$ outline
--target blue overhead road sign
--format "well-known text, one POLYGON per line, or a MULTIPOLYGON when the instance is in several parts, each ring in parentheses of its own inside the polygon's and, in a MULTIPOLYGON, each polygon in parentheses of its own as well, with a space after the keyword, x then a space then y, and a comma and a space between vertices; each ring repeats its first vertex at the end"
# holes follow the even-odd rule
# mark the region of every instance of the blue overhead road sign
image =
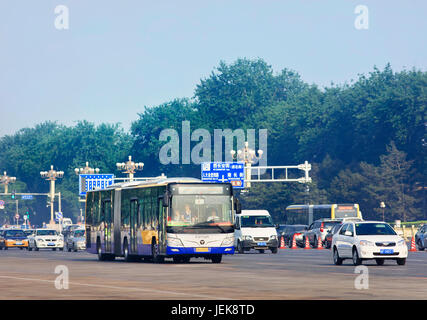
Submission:
POLYGON ((215 182, 219 183, 230 182, 234 188, 244 188, 244 163, 238 162, 207 162, 201 164, 201 180, 208 182, 215 182))
POLYGON ((81 196, 85 196, 87 191, 90 191, 96 189, 104 189, 113 184, 114 180, 114 175, 112 174, 82 174, 80 175, 79 176, 79 195, 81 196))

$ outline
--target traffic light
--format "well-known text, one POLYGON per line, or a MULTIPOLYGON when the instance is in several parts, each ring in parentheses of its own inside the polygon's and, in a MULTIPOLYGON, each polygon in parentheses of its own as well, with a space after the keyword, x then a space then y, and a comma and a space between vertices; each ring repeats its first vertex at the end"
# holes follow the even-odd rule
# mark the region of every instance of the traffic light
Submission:
POLYGON ((16 191, 14 190, 13 190, 11 195, 11 199, 14 200, 15 199, 15 195, 16 191))

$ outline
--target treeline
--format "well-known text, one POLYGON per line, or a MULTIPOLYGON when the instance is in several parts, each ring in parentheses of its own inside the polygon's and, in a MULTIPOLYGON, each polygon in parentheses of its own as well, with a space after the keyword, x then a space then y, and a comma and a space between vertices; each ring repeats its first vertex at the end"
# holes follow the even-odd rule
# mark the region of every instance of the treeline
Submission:
MULTIPOLYGON (((240 59, 231 64, 222 63, 206 78, 197 83, 193 97, 175 100, 155 107, 146 108, 133 123, 130 134, 126 133, 117 125, 101 125, 97 127, 90 123, 82 122, 73 127, 67 127, 52 123, 45 123, 30 129, 23 129, 11 136, 0 138, 0 167, 24 183, 20 187, 33 191, 48 190, 48 184, 41 181, 39 171, 47 170, 51 164, 65 172, 65 177, 57 184, 65 196, 64 206, 76 216, 78 186, 74 168, 83 166, 86 161, 103 172, 116 173, 115 163, 125 161, 128 154, 145 163, 143 176, 153 176, 163 173, 169 176, 187 176, 200 177, 200 165, 183 163, 162 165, 159 160, 160 149, 168 142, 158 140, 163 129, 173 128, 182 137, 182 121, 190 121, 191 132, 197 129, 207 129, 214 137, 214 129, 268 130, 268 165, 299 164, 306 160, 313 164, 313 182, 308 186, 296 183, 254 184, 249 193, 242 193, 240 197, 247 208, 264 208, 270 210, 279 222, 287 205, 299 203, 359 203, 366 218, 383 218, 379 205, 382 200, 386 205, 385 212, 386 220, 391 221, 395 219, 410 220, 426 218, 426 172, 425 165, 427 145, 426 129, 427 73, 417 70, 394 72, 388 64, 382 71, 376 68, 367 75, 360 75, 355 82, 323 88, 305 83, 295 71, 285 69, 276 74, 266 62, 260 59, 256 60, 240 59)), ((190 149, 201 141, 190 141, 190 149)), ((259 148, 258 139, 252 148, 259 148)), ((224 157, 230 151, 223 148, 224 157)), ((47 212, 46 208, 39 207, 40 211, 47 212)))

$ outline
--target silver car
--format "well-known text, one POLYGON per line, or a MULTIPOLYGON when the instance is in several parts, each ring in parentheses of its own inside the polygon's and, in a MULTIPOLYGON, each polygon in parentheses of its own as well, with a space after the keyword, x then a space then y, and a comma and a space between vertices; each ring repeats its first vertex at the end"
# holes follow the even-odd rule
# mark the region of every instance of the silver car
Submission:
POLYGON ((318 241, 320 240, 322 244, 322 246, 324 245, 326 236, 329 230, 331 230, 334 225, 337 224, 341 224, 342 222, 341 220, 321 219, 319 219, 312 223, 304 234, 303 243, 305 243, 305 239, 308 238, 310 246, 311 245, 315 249, 318 245, 318 241))
POLYGON ((69 252, 73 251, 76 252, 79 250, 85 250, 86 248, 86 243, 85 230, 83 229, 76 229, 72 231, 71 231, 67 239, 66 243, 66 247, 68 251, 69 252))
POLYGON ((426 224, 422 226, 415 235, 415 241, 419 251, 424 251, 426 247, 427 249, 427 224, 426 224))

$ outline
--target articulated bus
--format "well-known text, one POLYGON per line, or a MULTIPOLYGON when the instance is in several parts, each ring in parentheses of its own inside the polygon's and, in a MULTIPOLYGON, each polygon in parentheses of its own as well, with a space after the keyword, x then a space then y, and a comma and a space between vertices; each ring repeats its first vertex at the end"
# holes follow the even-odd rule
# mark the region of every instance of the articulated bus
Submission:
POLYGON ((220 263, 224 254, 234 254, 234 209, 240 214, 240 203, 233 196, 231 183, 206 183, 194 178, 162 178, 155 180, 150 180, 143 182, 130 182, 114 184, 105 189, 86 192, 86 250, 91 253, 97 254, 99 260, 112 260, 116 257, 123 257, 127 261, 143 259, 161 263, 166 258, 172 258, 174 262, 188 262, 191 257, 200 257, 212 260, 213 263, 220 263))
POLYGON ((311 225, 312 222, 321 219, 358 219, 362 220, 362 214, 360 210, 358 204, 326 204, 322 205, 292 205, 287 207, 285 215, 286 224, 290 224, 292 225, 296 224, 311 225))

